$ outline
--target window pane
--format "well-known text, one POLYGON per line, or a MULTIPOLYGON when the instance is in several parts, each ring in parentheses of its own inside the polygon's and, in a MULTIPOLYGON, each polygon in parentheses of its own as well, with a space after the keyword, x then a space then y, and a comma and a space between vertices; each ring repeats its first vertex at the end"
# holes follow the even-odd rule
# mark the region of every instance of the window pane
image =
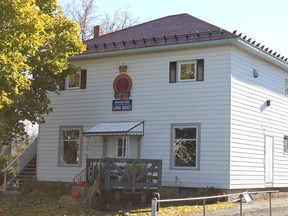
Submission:
POLYGON ((191 80, 195 79, 195 63, 192 63, 188 64, 181 64, 180 73, 181 73, 180 75, 180 79, 183 80, 191 80))
POLYGON ((79 140, 80 135, 80 131, 78 130, 72 129, 74 130, 65 129, 67 130, 63 130, 62 135, 62 139, 65 140, 79 140))
POLYGON ((60 154, 60 158, 61 164, 77 164, 79 163, 80 153, 80 130, 78 129, 63 129, 61 133, 62 134, 61 138, 62 137, 60 145, 61 145, 60 148, 61 153, 60 154))
POLYGON ((126 153, 126 140, 124 139, 118 139, 118 145, 117 156, 121 157, 125 157, 126 153))
POLYGON ((196 165, 196 141, 182 140, 177 139, 179 140, 174 140, 174 152, 175 156, 174 160, 175 162, 175 166, 186 167, 195 167, 196 165))
POLYGON ((175 139, 196 139, 196 128, 175 128, 175 139))
POLYGON ((79 142, 77 141, 64 141, 63 158, 64 163, 67 164, 78 164, 79 158, 79 142))
POLYGON ((80 72, 76 72, 78 73, 70 75, 68 77, 68 88, 73 88, 80 87, 80 72))

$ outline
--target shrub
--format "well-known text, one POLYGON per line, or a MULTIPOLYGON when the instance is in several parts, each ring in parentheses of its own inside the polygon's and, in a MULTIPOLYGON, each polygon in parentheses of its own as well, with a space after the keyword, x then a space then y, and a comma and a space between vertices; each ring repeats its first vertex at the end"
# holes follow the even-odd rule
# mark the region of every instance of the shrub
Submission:
MULTIPOLYGON (((1 171, 4 170, 15 157, 14 157, 10 155, 0 154, 0 185, 3 185, 4 181, 4 173, 1 171)), ((11 179, 11 178, 17 174, 17 164, 15 164, 8 170, 7 177, 7 181, 11 179)))

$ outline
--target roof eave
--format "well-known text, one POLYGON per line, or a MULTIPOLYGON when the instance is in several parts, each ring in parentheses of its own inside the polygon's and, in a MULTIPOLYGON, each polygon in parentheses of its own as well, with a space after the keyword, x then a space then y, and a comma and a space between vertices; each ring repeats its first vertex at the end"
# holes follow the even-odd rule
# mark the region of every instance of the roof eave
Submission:
POLYGON ((73 61, 90 59, 97 58, 116 56, 123 55, 135 54, 140 53, 147 53, 157 51, 168 51, 180 49, 184 49, 201 47, 210 46, 225 45, 234 43, 238 38, 234 37, 231 38, 219 39, 198 42, 189 42, 176 44, 166 45, 150 46, 148 47, 138 48, 119 50, 110 51, 102 52, 84 53, 80 55, 77 55, 69 57, 69 61, 73 61))
POLYGON ((248 52, 253 54, 276 66, 288 71, 288 66, 287 62, 283 61, 280 59, 264 51, 260 48, 256 46, 252 45, 244 40, 240 38, 238 38, 235 42, 235 44, 236 46, 241 48, 248 52))

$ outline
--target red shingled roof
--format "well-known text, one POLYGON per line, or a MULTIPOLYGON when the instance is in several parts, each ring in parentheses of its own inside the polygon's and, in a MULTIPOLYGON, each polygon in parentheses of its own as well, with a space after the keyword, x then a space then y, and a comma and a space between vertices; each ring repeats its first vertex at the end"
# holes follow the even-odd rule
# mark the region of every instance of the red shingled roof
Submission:
POLYGON ((163 45, 167 45, 191 42, 195 42, 231 38, 237 37, 237 35, 222 29, 188 14, 180 14, 178 15, 169 16, 154 20, 125 29, 88 40, 84 42, 87 46, 87 50, 86 53, 96 52, 100 52, 147 47, 163 45))

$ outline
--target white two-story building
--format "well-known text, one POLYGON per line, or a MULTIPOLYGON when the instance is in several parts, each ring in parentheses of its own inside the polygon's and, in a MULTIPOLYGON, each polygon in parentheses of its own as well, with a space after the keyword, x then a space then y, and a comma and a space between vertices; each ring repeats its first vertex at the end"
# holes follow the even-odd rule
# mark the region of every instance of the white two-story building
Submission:
POLYGON ((83 54, 71 57, 70 61, 82 69, 78 74, 67 77, 64 90, 60 91, 60 95, 51 93, 50 98, 54 112, 44 118, 46 123, 40 125, 37 158, 37 179, 43 181, 54 181, 71 182, 73 177, 86 168, 86 158, 121 158, 162 159, 162 186, 176 186, 196 188, 211 187, 226 189, 232 189, 276 187, 288 187, 288 111, 288 65, 285 57, 266 49, 265 45, 232 33, 187 14, 179 14, 158 19, 102 36, 100 27, 95 27, 94 38, 85 42, 87 49, 83 54))

